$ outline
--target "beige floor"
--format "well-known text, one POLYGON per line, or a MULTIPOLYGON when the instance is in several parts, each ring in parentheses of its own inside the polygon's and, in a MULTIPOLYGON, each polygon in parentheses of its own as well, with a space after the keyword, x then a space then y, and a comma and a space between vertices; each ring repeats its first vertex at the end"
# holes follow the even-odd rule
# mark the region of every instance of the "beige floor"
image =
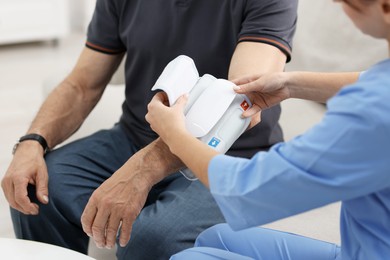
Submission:
MULTIPOLYGON (((11 153, 12 147, 19 136, 23 135, 37 110, 43 98, 42 83, 51 75, 61 71, 69 70, 73 64, 83 45, 84 39, 83 35, 74 34, 62 41, 56 46, 50 43, 39 43, 10 46, 0 46, 0 168, 0 178, 3 176, 12 157, 11 153)), ((338 224, 339 204, 333 204, 322 208, 267 225, 269 227, 298 233, 320 239, 338 243, 339 239, 338 224)), ((320 120, 325 110, 324 106, 316 103, 294 100, 290 100, 283 103, 284 110, 281 121, 287 139, 300 134, 320 120)), ((0 197, 0 237, 14 237, 6 200, 1 192, 0 197)), ((106 111, 98 107, 86 124, 77 135, 78 136, 91 132, 95 128, 111 122, 101 122, 102 113, 107 113, 103 116, 109 116, 106 111)), ((109 105, 112 98, 122 98, 122 89, 113 87, 107 90, 103 99, 103 105, 109 105)), ((113 252, 101 251, 94 249, 91 254, 98 259, 113 259, 113 252)), ((114 113, 119 113, 119 108, 114 107, 114 113)))

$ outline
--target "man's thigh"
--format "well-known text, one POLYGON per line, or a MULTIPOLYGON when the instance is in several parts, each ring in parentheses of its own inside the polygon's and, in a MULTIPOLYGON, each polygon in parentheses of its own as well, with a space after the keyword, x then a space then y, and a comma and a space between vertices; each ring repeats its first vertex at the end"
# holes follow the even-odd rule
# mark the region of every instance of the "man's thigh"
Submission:
POLYGON ((111 129, 99 131, 92 135, 70 143, 51 152, 45 157, 49 175, 49 198, 59 209, 63 209, 63 213, 68 215, 67 218, 78 222, 84 208, 92 193, 120 167, 124 164, 129 157, 136 152, 136 150, 126 136, 122 129, 117 125, 111 129))
POLYGON ((192 247, 197 236, 205 229, 218 223, 224 222, 224 219, 215 201, 207 188, 202 185, 199 181, 192 182, 183 177, 179 172, 166 178, 161 182, 155 185, 151 191, 146 205, 140 214, 133 226, 130 243, 126 247, 118 249, 118 259, 169 259, 170 256, 184 249, 192 247))

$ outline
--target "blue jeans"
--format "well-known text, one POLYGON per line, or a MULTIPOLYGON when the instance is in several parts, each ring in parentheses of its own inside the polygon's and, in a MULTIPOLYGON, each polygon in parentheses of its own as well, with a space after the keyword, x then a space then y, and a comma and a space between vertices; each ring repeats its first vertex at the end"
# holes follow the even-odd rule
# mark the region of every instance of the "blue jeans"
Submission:
POLYGON ((219 224, 208 229, 200 234, 195 243, 195 247, 190 249, 185 250, 171 257, 172 260, 196 260, 200 259, 205 260, 214 260, 218 259, 231 260, 247 260, 251 259, 266 260, 304 260, 308 259, 323 260, 335 260, 340 259, 340 247, 334 244, 321 241, 289 233, 263 228, 252 228, 235 232, 226 224, 219 224))
MULTIPOLYGON (((46 159, 49 175, 49 205, 39 204, 35 196, 35 186, 29 186, 29 197, 40 205, 40 214, 36 216, 27 216, 11 208, 11 212, 15 233, 18 238, 44 242, 72 249, 87 254, 88 250, 88 236, 83 232, 80 221, 81 215, 92 193, 134 154, 137 150, 118 124, 111 129, 100 131, 88 137, 81 139, 57 149, 47 154, 46 159)), ((168 259, 172 255, 193 245, 197 235, 205 229, 217 223, 225 221, 209 191, 198 181, 192 182, 187 180, 179 173, 175 173, 154 186, 151 191, 144 207, 133 226, 130 243, 124 248, 118 246, 117 255, 118 259, 168 259)))

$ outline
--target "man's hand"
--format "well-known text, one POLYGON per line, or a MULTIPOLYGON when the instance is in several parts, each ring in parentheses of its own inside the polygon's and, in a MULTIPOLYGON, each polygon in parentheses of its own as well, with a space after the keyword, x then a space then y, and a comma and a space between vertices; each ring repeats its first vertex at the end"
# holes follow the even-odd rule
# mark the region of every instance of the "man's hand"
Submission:
POLYGON ((89 236, 93 238, 98 247, 112 248, 115 244, 117 234, 120 228, 120 237, 119 242, 120 246, 124 247, 130 239, 131 231, 133 223, 142 209, 152 186, 157 183, 170 174, 177 171, 183 167, 183 163, 177 157, 170 153, 167 145, 159 138, 158 138, 135 154, 118 170, 97 189, 92 195, 85 209, 81 218, 83 229, 89 236))
POLYGON ((44 204, 48 204, 48 175, 46 165, 43 156, 43 150, 39 143, 35 143, 35 141, 26 141, 20 144, 9 167, 2 181, 1 185, 5 196, 11 207, 27 215, 37 215, 39 212, 39 207, 36 203, 32 203, 28 195, 27 186, 31 184, 36 186, 36 195, 39 201, 44 204))
POLYGON ((139 214, 143 207, 151 187, 146 181, 142 174, 137 169, 132 170, 125 164, 99 187, 92 195, 81 217, 81 221, 84 232, 93 239, 99 248, 113 248, 115 244, 117 235, 120 228, 120 237, 119 242, 120 246, 124 247, 130 239, 131 232, 133 223, 139 214))

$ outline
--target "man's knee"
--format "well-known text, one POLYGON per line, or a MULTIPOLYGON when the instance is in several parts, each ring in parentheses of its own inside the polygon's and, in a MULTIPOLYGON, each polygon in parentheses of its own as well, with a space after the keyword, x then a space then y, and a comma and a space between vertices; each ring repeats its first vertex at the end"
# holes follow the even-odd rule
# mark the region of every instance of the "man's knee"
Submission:
POLYGON ((182 225, 175 225, 174 221, 168 223, 159 222, 159 218, 153 219, 155 220, 145 219, 139 220, 134 223, 130 241, 126 247, 118 247, 117 254, 117 259, 167 259, 174 254, 193 246, 194 240, 197 236, 185 231, 185 227, 182 225))

